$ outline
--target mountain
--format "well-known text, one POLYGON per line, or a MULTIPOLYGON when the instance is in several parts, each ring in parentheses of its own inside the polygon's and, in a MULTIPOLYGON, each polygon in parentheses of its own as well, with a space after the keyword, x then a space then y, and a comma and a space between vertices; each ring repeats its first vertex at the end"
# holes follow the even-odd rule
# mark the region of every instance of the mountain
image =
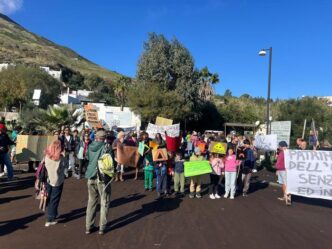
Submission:
POLYGON ((105 69, 81 56, 72 50, 63 46, 58 45, 47 39, 30 32, 6 16, 0 13, 0 63, 6 63, 25 64, 41 66, 49 66, 55 69, 64 68, 68 68, 72 70, 77 71, 84 75, 95 74, 103 78, 113 80, 118 79, 121 75, 115 72, 105 69))

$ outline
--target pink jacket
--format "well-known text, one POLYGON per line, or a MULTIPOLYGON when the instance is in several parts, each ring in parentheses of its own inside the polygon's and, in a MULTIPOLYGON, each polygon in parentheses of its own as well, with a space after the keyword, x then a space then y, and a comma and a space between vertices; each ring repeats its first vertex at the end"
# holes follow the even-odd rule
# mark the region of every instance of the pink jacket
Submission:
POLYGON ((222 169, 224 168, 224 164, 222 160, 223 159, 217 158, 212 158, 214 159, 210 160, 210 163, 213 171, 212 174, 219 175, 221 175, 222 169))
POLYGON ((230 155, 226 156, 225 161, 225 171, 228 172, 236 172, 237 170, 237 168, 241 162, 238 160, 236 160, 236 155, 232 154, 234 155, 230 155))

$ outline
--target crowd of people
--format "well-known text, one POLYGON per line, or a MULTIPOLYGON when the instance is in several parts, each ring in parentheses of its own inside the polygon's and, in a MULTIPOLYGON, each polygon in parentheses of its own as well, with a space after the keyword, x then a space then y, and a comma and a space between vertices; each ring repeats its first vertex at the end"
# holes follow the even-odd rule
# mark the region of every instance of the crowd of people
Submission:
MULTIPOLYGON (((127 165, 118 163, 117 150, 122 146, 134 146, 138 147, 140 142, 144 144, 144 149, 135 167, 135 175, 133 179, 137 180, 141 169, 144 173, 144 184, 141 188, 147 191, 156 191, 158 198, 164 198, 173 195, 177 198, 182 198, 186 196, 186 178, 184 174, 185 161, 208 161, 211 167, 209 190, 209 198, 214 200, 222 197, 232 199, 239 195, 246 197, 250 189, 250 181, 252 174, 255 170, 258 153, 254 145, 254 139, 246 136, 239 136, 232 132, 226 136, 222 133, 216 134, 201 134, 197 132, 185 132, 174 138, 164 134, 157 133, 152 140, 148 133, 144 131, 138 134, 130 132, 126 134, 123 130, 109 131, 102 129, 85 129, 80 133, 75 129, 72 133, 69 127, 65 127, 63 130, 55 131, 54 135, 59 137, 45 149, 45 157, 40 165, 44 165, 47 171, 47 181, 44 193, 47 198, 47 218, 46 227, 56 224, 56 220, 63 187, 65 179, 72 176, 78 179, 85 177, 87 181, 89 195, 86 214, 86 233, 89 234, 94 228, 97 205, 100 200, 100 218, 99 233, 103 234, 106 230, 108 207, 109 207, 112 181, 125 181, 124 172, 127 165), (99 159, 104 154, 108 154, 112 157, 115 171, 113 178, 105 177, 98 167, 99 159), (227 144, 226 154, 211 153, 211 148, 212 142, 221 142, 227 144), (167 159, 154 161, 152 153, 153 149, 167 149, 167 159), (176 144, 175 150, 168 146, 170 142, 176 144), (220 188, 222 180, 224 184, 224 192, 220 188), (151 148, 151 142, 155 147, 151 148)), ((287 142, 283 141, 279 143, 276 166, 278 181, 282 186, 283 194, 279 199, 290 205, 292 196, 286 194, 286 178, 284 156, 284 152, 288 147, 287 142)), ((14 158, 9 159, 9 148, 15 144, 7 135, 5 126, 0 123, 0 163, 6 165, 9 181, 13 176, 13 170, 11 162, 14 158)), ((187 177, 189 181, 189 199, 202 198, 202 175, 187 177)), ((298 149, 307 149, 305 140, 297 139, 298 149)), ((331 149, 331 145, 325 140, 319 149, 331 149)), ((318 146, 314 146, 310 149, 318 149, 318 146)))

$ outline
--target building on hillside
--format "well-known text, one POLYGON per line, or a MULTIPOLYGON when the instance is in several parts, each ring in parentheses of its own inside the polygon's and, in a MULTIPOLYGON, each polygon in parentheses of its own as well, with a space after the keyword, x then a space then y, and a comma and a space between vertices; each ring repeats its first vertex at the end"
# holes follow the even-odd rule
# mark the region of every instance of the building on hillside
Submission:
POLYGON ((93 91, 81 90, 69 92, 69 88, 67 92, 60 95, 60 104, 71 104, 78 105, 84 102, 90 102, 92 101, 88 98, 89 94, 93 93, 93 91))
POLYGON ((51 67, 41 66, 40 65, 40 69, 44 70, 47 73, 54 78, 58 80, 61 80, 62 71, 60 70, 53 70, 49 68, 51 67))

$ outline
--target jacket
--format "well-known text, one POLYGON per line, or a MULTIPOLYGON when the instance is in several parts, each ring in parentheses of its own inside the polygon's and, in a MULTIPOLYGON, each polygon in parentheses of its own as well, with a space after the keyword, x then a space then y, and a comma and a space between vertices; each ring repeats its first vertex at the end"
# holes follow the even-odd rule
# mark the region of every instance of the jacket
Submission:
POLYGON ((103 152, 108 152, 104 150, 105 146, 105 143, 101 141, 94 141, 89 145, 88 150, 86 157, 89 162, 85 175, 85 178, 90 179, 96 178, 97 174, 98 159, 100 158, 103 152))

